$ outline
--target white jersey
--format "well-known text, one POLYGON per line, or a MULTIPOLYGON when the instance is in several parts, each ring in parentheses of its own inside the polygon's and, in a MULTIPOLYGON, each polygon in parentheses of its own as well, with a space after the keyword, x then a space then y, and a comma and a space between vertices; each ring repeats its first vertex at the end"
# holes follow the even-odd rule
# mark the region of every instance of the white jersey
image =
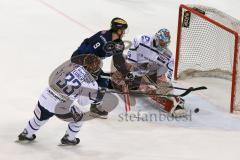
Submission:
POLYGON ((170 81, 172 77, 173 68, 173 64, 172 53, 168 48, 164 48, 160 47, 157 48, 153 46, 153 40, 154 36, 145 34, 134 38, 132 45, 129 50, 127 55, 127 59, 135 65, 134 69, 134 73, 139 76, 150 75, 157 73, 157 76, 162 76, 160 75, 166 74, 167 77, 170 81))
POLYGON ((98 88, 98 84, 88 71, 85 70, 83 66, 73 63, 72 64, 69 60, 61 65, 56 69, 53 71, 49 79, 49 86, 42 94, 39 99, 39 102, 44 108, 53 113, 55 113, 56 109, 56 107, 60 106, 61 107, 68 107, 75 101, 76 101, 81 105, 83 106, 92 103, 95 99, 97 95, 98 88))

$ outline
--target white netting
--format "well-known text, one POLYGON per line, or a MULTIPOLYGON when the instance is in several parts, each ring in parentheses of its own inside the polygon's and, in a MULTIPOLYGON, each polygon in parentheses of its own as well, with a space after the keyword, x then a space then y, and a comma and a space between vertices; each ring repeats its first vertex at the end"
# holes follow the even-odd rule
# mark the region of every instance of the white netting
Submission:
MULTIPOLYGON (((181 28, 182 31, 180 37, 179 60, 179 64, 177 73, 179 78, 183 79, 189 76, 198 76, 217 77, 232 80, 232 73, 234 61, 235 43, 235 38, 234 34, 230 32, 225 30, 211 22, 195 14, 191 13, 191 17, 189 22, 189 26, 187 28, 186 26, 181 28)), ((200 9, 200 10, 205 12, 205 16, 223 25, 228 28, 237 32, 240 34, 240 21, 216 9, 208 7, 196 5, 188 5, 188 7, 200 9)), ((240 66, 236 61, 237 65, 237 78, 235 91, 235 95, 234 110, 240 110, 240 78, 239 74, 240 66)), ((184 16, 184 12, 188 10, 183 8, 183 12, 182 19, 184 16)), ((240 44, 238 44, 239 52, 240 50, 240 44)), ((240 57, 238 53, 238 61, 240 57)))

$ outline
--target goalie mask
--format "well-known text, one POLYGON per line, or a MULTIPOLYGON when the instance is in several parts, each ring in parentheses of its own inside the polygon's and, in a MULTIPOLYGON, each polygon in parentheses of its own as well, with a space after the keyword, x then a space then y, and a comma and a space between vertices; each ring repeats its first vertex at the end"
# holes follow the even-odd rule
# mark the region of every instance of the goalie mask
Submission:
POLYGON ((168 29, 162 28, 164 29, 160 29, 155 35, 154 37, 155 45, 154 43, 155 47, 159 47, 163 48, 168 46, 170 44, 170 40, 171 36, 170 38, 170 33, 168 29))

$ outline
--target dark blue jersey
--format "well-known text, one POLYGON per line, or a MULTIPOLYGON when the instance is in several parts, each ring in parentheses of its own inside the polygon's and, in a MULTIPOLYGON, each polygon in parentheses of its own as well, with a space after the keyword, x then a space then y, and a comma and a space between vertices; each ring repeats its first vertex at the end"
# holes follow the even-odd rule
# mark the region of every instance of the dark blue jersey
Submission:
POLYGON ((113 42, 112 37, 112 31, 110 30, 103 30, 105 31, 100 31, 95 34, 89 38, 87 38, 83 41, 78 49, 73 53, 71 57, 71 61, 74 63, 78 63, 78 59, 79 55, 86 54, 93 54, 101 58, 102 59, 108 57, 113 56, 113 63, 117 70, 118 70, 125 76, 128 72, 128 71, 125 65, 125 60, 122 53, 123 53, 124 47, 124 42, 120 39, 114 40, 113 42), (110 44, 109 47, 111 46, 111 42, 122 44, 119 46, 123 46, 122 49, 118 50, 117 48, 114 48, 114 51, 110 49, 111 50, 106 49, 107 43, 110 44), (116 53, 118 54, 113 54, 116 53))
POLYGON ((100 31, 95 34, 89 38, 87 38, 83 41, 78 49, 73 53, 72 57, 74 57, 83 54, 93 54, 101 58, 103 58, 111 56, 112 54, 107 53, 103 48, 104 45, 108 42, 112 41, 112 31, 108 30, 104 30, 106 31, 100 31))

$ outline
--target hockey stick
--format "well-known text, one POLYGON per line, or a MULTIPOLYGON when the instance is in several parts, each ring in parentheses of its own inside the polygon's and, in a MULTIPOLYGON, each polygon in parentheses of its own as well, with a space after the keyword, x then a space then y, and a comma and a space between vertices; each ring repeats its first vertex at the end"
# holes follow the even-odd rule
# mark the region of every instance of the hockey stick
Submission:
MULTIPOLYGON (((159 86, 147 76, 145 76, 142 78, 146 77, 148 81, 152 82, 150 83, 146 83, 148 84, 152 84, 157 88, 170 88, 179 90, 183 90, 187 91, 187 94, 190 90, 194 91, 207 89, 207 87, 205 86, 203 86, 195 88, 192 87, 188 88, 177 87, 171 86, 159 86)), ((109 75, 101 75, 101 78, 111 79, 110 73, 109 75)), ((185 93, 184 91, 183 95, 185 93)))
POLYGON ((198 87, 194 88, 192 87, 188 88, 184 88, 171 86, 159 86, 149 77, 147 76, 142 77, 144 78, 146 80, 146 79, 147 78, 148 81, 152 83, 148 83, 151 84, 152 84, 157 88, 170 88, 179 90, 183 90, 187 91, 180 95, 184 95, 185 97, 185 93, 187 95, 188 94, 192 91, 203 90, 208 88, 205 86, 198 87), (146 77, 146 78, 145 78, 143 77, 146 77))
POLYGON ((191 87, 187 89, 188 88, 183 88, 175 87, 175 90, 177 88, 181 90, 185 90, 186 91, 178 96, 183 97, 187 95, 193 91, 202 90, 204 90, 208 88, 204 86, 200 86, 202 87, 197 87, 195 88, 191 87))
POLYGON ((151 93, 143 92, 136 90, 129 90, 129 92, 123 92, 115 90, 111 90, 111 89, 106 90, 106 93, 112 93, 123 94, 127 94, 131 95, 129 94, 135 95, 133 94, 138 95, 153 95, 157 96, 158 94, 158 96, 173 97, 183 97, 194 91, 201 90, 203 90, 207 88, 203 86, 201 87, 197 87, 195 88, 191 87, 187 89, 185 87, 185 92, 184 92, 181 94, 175 95, 177 94, 163 94, 151 93))
MULTIPOLYGON (((130 98, 129 94, 123 94, 125 103, 125 111, 128 112, 131 110, 130 105, 130 98)), ((128 85, 122 87, 123 93, 129 93, 128 85)))
MULTIPOLYGON (((147 78, 150 82, 153 82, 148 84, 152 84, 157 88, 164 87, 176 89, 181 90, 185 90, 185 92, 182 92, 184 93, 178 95, 172 94, 149 94, 142 92, 138 92, 131 90, 133 91, 125 92, 117 92, 119 91, 111 92, 108 93, 112 93, 127 94, 131 94, 146 95, 156 95, 163 96, 172 97, 176 97, 178 96, 183 97, 194 91, 200 90, 204 90, 208 88, 204 86, 193 88, 195 87, 185 88, 178 87, 168 86, 159 86, 147 76, 142 77, 145 78, 143 77, 147 78)), ((100 76, 103 78, 111 79, 111 77, 109 76, 100 76)))

